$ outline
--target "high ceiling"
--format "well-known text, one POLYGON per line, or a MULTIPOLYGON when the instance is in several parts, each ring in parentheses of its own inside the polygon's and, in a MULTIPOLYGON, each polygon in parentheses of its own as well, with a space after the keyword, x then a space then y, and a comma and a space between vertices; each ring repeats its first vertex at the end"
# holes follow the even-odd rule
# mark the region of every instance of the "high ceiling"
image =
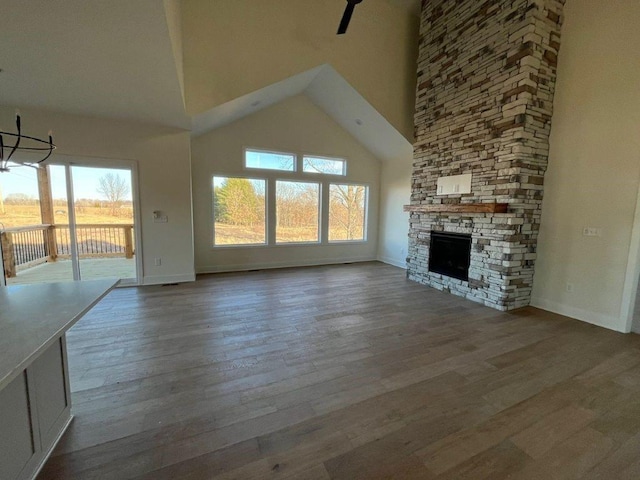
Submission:
MULTIPOLYGON (((55 2, 50 0, 3 0, 0 24, 0 105, 33 107, 70 113, 128 119, 189 129, 193 123, 185 112, 180 45, 176 43, 176 27, 179 23, 179 0, 67 0, 55 2)), ((380 119, 352 88, 340 88, 352 96, 352 107, 358 111, 340 114, 333 101, 320 93, 320 88, 308 89, 316 74, 291 82, 255 93, 264 106, 274 99, 303 92, 312 96, 316 104, 328 103, 325 110, 344 126, 353 131, 354 116, 380 119)), ((196 117, 195 129, 205 130, 219 123, 226 123, 253 110, 250 104, 256 100, 238 99, 235 103, 221 106, 209 115, 196 117)), ((420 8, 420 0, 386 0, 395 6, 417 14, 420 8)), ((372 129, 370 150, 380 150, 381 136, 372 129)), ((344 81, 326 68, 324 80, 336 77, 339 85, 344 81)), ((362 136, 362 129, 354 131, 355 136, 362 136)), ((360 140, 366 145, 367 139, 365 134, 360 140)))
POLYGON ((198 136, 247 116, 296 95, 305 95, 344 129, 348 132, 380 160, 392 162, 400 157, 411 157, 413 150, 412 145, 378 112, 334 69, 329 65, 323 65, 271 85, 214 108, 193 118, 193 135, 198 136))
POLYGON ((416 16, 420 16, 421 6, 421 0, 389 0, 389 2, 395 5, 405 9, 416 16))
POLYGON ((50 109, 73 113, 134 119, 179 127, 188 127, 189 121, 185 113, 178 73, 170 39, 163 0, 66 0, 62 1, 40 0, 3 0, 0 18, 0 104, 50 109))

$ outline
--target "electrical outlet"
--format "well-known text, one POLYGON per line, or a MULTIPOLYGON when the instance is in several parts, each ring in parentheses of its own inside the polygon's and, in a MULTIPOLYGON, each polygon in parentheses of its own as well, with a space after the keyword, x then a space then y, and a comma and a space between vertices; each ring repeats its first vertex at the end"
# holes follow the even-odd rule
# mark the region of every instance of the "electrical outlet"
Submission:
POLYGON ((157 266, 161 266, 161 263, 162 261, 160 257, 158 257, 154 259, 154 265, 157 266))
POLYGON ((571 293, 575 292, 574 291, 574 284, 572 283, 566 283, 566 292, 571 293))

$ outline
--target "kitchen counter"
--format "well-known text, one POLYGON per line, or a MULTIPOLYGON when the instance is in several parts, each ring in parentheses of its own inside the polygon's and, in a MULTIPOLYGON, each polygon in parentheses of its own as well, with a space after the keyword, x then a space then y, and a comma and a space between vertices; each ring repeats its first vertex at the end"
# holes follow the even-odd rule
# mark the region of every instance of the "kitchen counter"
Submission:
POLYGON ((30 479, 35 477, 71 421, 71 404, 65 334, 76 322, 118 284, 118 279, 80 282, 68 282, 0 288, 0 479, 30 479))

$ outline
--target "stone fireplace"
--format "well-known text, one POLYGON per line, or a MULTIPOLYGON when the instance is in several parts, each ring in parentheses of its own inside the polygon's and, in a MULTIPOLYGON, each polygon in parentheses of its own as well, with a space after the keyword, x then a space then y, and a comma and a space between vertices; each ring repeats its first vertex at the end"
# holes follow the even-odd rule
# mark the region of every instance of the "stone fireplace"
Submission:
POLYGON ((430 0, 423 3, 420 40, 411 203, 406 209, 411 212, 407 266, 410 279, 504 310, 521 307, 530 303, 545 172, 547 167, 553 100, 564 0, 430 0), (470 235, 471 243, 468 278, 457 278, 429 270, 433 231, 470 235), (469 188, 439 188, 439 181, 455 179, 458 175, 472 178, 469 188))

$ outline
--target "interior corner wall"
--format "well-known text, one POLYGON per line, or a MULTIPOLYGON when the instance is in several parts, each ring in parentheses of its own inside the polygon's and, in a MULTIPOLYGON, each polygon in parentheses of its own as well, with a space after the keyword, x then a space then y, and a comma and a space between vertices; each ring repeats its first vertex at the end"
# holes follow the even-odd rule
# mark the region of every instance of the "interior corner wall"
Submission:
POLYGON ((411 193, 411 178, 413 166, 413 155, 410 149, 406 158, 399 158, 393 161, 382 162, 380 218, 379 226, 380 230, 379 239, 378 260, 402 268, 406 268, 406 259, 408 244, 408 233, 409 213, 403 212, 403 206, 409 204, 411 193))
MULTIPOLYGON (((190 135, 188 131, 129 121, 83 116, 25 108, 21 108, 23 132, 42 136, 50 129, 54 131, 54 140, 58 147, 51 161, 55 161, 56 155, 78 157, 137 161, 143 254, 143 272, 142 283, 147 284, 160 284, 195 280, 193 256, 193 240, 190 162, 190 135), (152 213, 156 209, 168 216, 168 223, 160 224, 153 222, 152 213), (162 258, 161 266, 154 266, 154 258, 162 258)), ((0 125, 13 125, 15 108, 0 107, 0 125)))
POLYGON ((635 0, 617 0, 613 2, 598 0, 566 0, 562 50, 559 57, 558 77, 550 144, 549 168, 545 178, 545 191, 532 302, 536 306, 615 330, 624 331, 628 328, 621 307, 630 252, 638 246, 630 244, 640 178, 640 57, 640 31, 636 22, 640 15, 640 3, 635 0), (583 236, 583 227, 601 228, 601 236, 583 236))
POLYGON ((182 11, 181 0, 164 0, 164 5, 167 24, 176 66, 177 73, 183 99, 183 103, 185 99, 184 72, 183 49, 182 38, 183 40, 182 23, 182 11))
MULTIPOLYGON (((200 273, 312 265, 375 260, 378 243, 380 161, 305 96, 299 95, 232 123, 192 139, 192 157, 196 271, 200 273), (345 158, 348 163, 346 177, 322 176, 336 182, 355 182, 369 185, 369 205, 367 242, 303 245, 248 246, 234 247, 213 247, 212 179, 214 175, 260 178, 270 176, 285 179, 291 178, 286 173, 269 172, 243 169, 243 152, 246 147, 277 151, 345 158)), ((313 182, 316 176, 304 176, 313 182)))

